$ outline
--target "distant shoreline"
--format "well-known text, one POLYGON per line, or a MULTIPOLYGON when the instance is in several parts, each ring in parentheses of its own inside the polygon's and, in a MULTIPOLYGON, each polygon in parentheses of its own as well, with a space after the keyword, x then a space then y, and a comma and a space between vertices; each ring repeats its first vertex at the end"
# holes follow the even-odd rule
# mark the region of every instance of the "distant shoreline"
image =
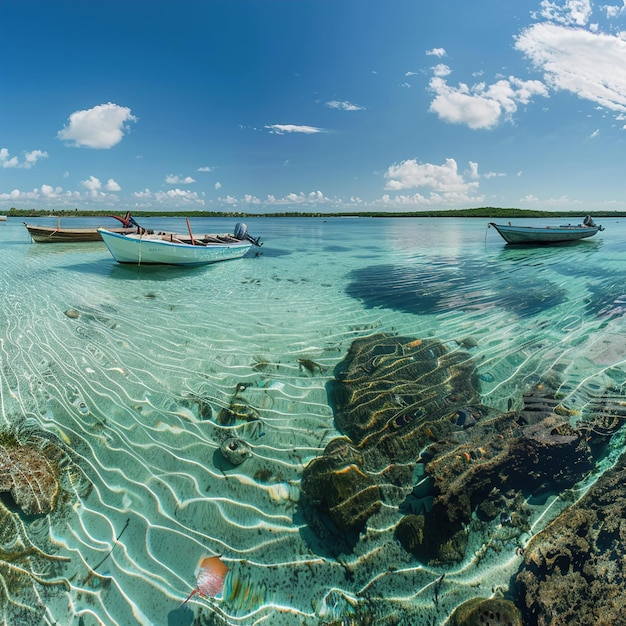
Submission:
MULTIPOLYGON (((282 217, 333 218, 358 217, 386 218, 393 217, 425 218, 430 217, 472 217, 493 219, 571 217, 589 215, 595 218, 616 217, 626 217, 626 211, 607 212, 603 211, 583 211, 579 212, 565 211, 545 211, 510 208, 484 207, 468 209, 456 209, 441 211, 409 212, 376 211, 364 212, 341 212, 337 213, 305 212, 255 213, 233 211, 222 211, 218 212, 200 211, 133 211, 132 215, 138 217, 190 217, 213 218, 269 218, 282 217)), ((110 216, 112 211, 90 211, 75 209, 24 210, 12 208, 5 214, 9 217, 91 217, 110 216)), ((118 215, 125 214, 121 210, 118 215)))

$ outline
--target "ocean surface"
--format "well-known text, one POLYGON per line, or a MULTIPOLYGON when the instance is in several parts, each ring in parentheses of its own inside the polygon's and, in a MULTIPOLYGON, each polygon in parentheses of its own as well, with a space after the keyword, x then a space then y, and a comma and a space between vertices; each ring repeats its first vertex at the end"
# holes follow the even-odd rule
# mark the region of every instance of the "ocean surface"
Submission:
MULTIPOLYGON (((265 244, 243 259, 197 268, 123 266, 114 262, 103 243, 33 244, 20 218, 0 223, 0 433, 31 433, 34 441, 63 451, 54 511, 27 515, 3 487, 0 515, 12 530, 0 535, 0 623, 93 626, 228 624, 249 625, 356 624, 355 607, 364 602, 373 617, 399 624, 443 624, 457 605, 472 597, 504 592, 520 564, 520 548, 567 505, 557 497, 536 505, 527 535, 503 538, 497 551, 484 549, 490 538, 470 527, 467 555, 462 563, 437 567, 421 563, 400 547, 393 532, 400 517, 398 507, 384 506, 370 521, 351 552, 333 556, 314 537, 299 507, 302 471, 338 433, 326 387, 354 340, 380 333, 436 340, 453 350, 468 349, 478 368, 482 404, 503 411, 521 408, 524 393, 557 371, 562 400, 580 416, 595 392, 609 386, 623 388, 626 368, 626 220, 603 218, 604 232, 572 245, 511 249, 482 218, 326 218, 248 218, 243 221, 265 244), (216 598, 196 595, 182 604, 195 587, 200 560, 217 554, 228 568, 223 592, 216 598), (227 435, 246 443, 240 465, 226 463, 220 449, 227 435), (236 415, 224 426, 225 409, 236 415), (472 556, 483 549, 478 565, 472 556)), ((191 219, 193 232, 232 232, 236 219, 191 219)), ((146 228, 181 231, 185 220, 170 218, 139 219, 146 228)), ((114 226, 105 219, 62 218, 65 227, 114 226)), ((558 224, 583 219, 574 215, 571 220, 533 220, 533 224, 558 224)), ((57 218, 37 218, 28 222, 54 226, 57 218)))

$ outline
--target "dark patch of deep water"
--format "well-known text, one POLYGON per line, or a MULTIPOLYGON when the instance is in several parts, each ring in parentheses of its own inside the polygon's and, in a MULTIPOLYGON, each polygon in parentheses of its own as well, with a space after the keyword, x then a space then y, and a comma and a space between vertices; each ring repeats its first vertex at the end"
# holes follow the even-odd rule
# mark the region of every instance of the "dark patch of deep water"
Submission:
POLYGON ((533 265, 494 264, 482 259, 457 260, 453 259, 443 259, 439 261, 409 265, 382 264, 353 270, 349 275, 350 281, 346 289, 347 294, 362 301, 369 308, 382 307, 415 314, 435 313, 455 309, 476 309, 499 306, 524 317, 536 315, 565 302, 567 297, 565 289, 542 275, 541 264, 533 265))

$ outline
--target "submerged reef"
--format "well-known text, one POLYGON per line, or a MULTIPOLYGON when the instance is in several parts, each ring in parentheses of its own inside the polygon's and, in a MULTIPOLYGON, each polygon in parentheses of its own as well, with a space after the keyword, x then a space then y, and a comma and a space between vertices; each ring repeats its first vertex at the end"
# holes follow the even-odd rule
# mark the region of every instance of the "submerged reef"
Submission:
MULTIPOLYGON (((481 404, 479 381, 471 358, 460 345, 380 333, 354 342, 327 388, 340 436, 330 440, 323 453, 304 467, 300 508, 311 529, 337 555, 350 552, 369 523, 383 508, 397 510, 395 537, 407 554, 425 564, 443 566, 455 564, 467 558, 468 530, 472 524, 493 524, 515 538, 530 531, 530 508, 558 494, 563 498, 596 468, 609 449, 609 441, 626 422, 626 406, 621 390, 607 390, 587 403, 584 417, 564 406, 558 394, 558 380, 548 377, 524 394, 522 409, 503 412, 481 404)), ((593 604, 612 603, 616 616, 626 608, 625 575, 626 550, 622 550, 626 512, 626 461, 603 477, 580 504, 570 508, 527 546, 514 600, 528 623, 598 623, 583 617, 593 604), (554 622, 554 613, 561 610, 573 616, 570 621, 554 622), (579 599, 589 592, 589 602, 579 599)), ((493 599, 477 599, 485 602, 459 607, 451 624, 474 624, 484 611, 506 620, 488 623, 521 624, 520 615, 509 597, 499 613, 488 608, 493 599)), ((471 560, 478 564, 485 555, 479 550, 471 560)))
POLYGON ((466 353, 449 351, 439 342, 379 334, 354 342, 343 362, 338 365, 328 391, 334 409, 337 428, 347 436, 331 440, 321 456, 313 460, 303 471, 302 490, 305 497, 303 511, 312 525, 320 529, 326 519, 344 540, 347 533, 359 533, 384 501, 401 502, 411 490, 412 464, 435 439, 434 431, 451 433, 456 427, 449 420, 450 414, 478 399, 474 367, 466 353))
POLYGON ((46 611, 46 599, 55 587, 67 587, 68 583, 63 577, 63 568, 69 559, 55 555, 55 548, 42 531, 58 517, 64 515, 71 503, 72 495, 86 495, 90 487, 90 483, 72 460, 71 454, 57 438, 32 424, 23 422, 17 427, 0 428, 0 613, 3 623, 24 624, 39 623, 46 611))
POLYGON ((40 429, 33 424, 23 422, 17 426, 0 428, 0 509, 5 509, 27 516, 45 515, 54 511, 60 498, 78 485, 87 482, 71 460, 71 453, 61 441, 53 435, 40 429))
POLYGON ((517 603, 522 609, 526 623, 541 626, 563 626, 570 624, 589 626, 600 624, 622 624, 626 613, 626 457, 622 455, 615 466, 604 473, 579 502, 574 504, 531 540, 524 552, 524 561, 517 578, 517 603))

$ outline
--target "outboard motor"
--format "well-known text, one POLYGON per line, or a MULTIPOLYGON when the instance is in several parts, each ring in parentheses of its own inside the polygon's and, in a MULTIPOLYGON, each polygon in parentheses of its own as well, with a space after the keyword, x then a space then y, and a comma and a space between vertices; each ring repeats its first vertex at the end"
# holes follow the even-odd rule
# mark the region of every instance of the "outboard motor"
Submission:
POLYGON ((247 240, 255 245, 260 247, 262 245, 259 241, 260 237, 254 238, 249 235, 246 224, 242 223, 236 223, 234 231, 234 237, 239 240, 247 240))
POLYGON ((588 215, 584 218, 583 223, 583 225, 587 227, 591 227, 598 228, 599 231, 603 231, 605 227, 597 225, 593 220, 590 215, 588 215))
POLYGON ((235 226, 234 233, 234 237, 240 240, 248 239, 247 238, 247 228, 246 224, 242 223, 237 223, 235 226))

